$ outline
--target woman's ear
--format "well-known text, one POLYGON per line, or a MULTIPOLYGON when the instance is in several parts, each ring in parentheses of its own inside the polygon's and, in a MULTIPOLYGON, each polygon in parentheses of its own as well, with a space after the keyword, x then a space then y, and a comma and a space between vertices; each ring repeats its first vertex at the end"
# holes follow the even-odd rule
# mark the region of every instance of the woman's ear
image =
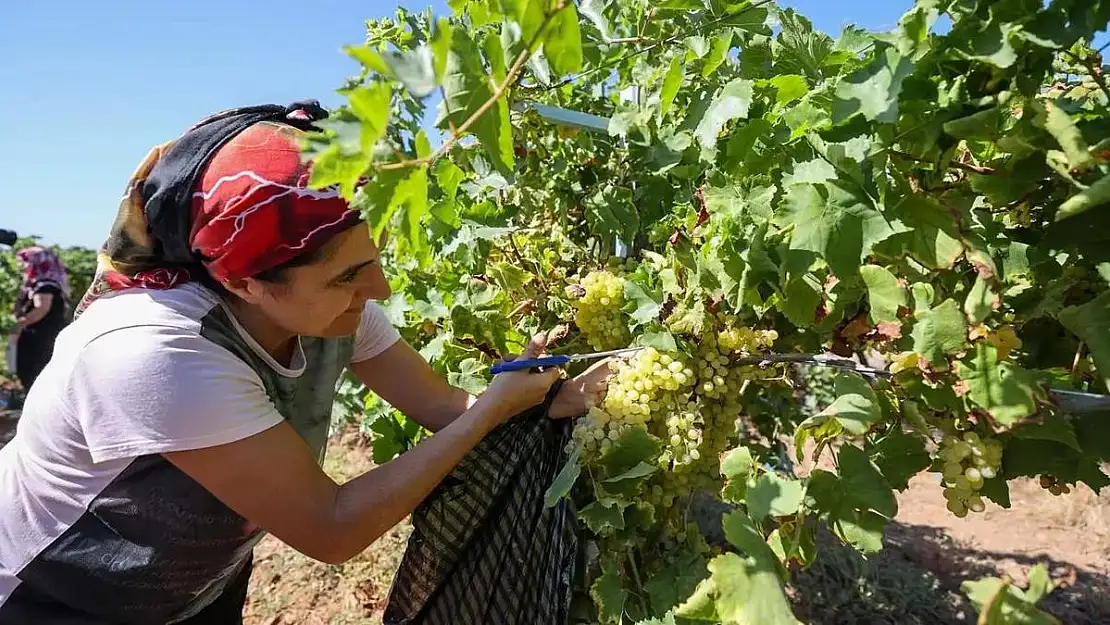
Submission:
POLYGON ((262 286, 258 280, 251 278, 243 278, 239 279, 229 279, 221 284, 230 293, 247 303, 252 304, 256 304, 260 302, 263 291, 262 286))

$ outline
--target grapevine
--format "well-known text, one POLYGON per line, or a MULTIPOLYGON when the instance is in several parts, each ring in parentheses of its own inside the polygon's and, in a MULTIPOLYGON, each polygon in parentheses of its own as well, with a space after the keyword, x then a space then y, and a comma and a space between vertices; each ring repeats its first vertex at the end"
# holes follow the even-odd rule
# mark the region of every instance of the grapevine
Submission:
MULTIPOLYGON (((1007 0, 920 1, 886 34, 847 28, 837 38, 817 31, 801 14, 761 1, 508 3, 459 0, 448 17, 406 12, 369 24, 367 42, 348 51, 364 68, 343 90, 349 102, 310 142, 316 185, 339 187, 365 215, 373 232, 397 232, 383 259, 396 295, 385 307, 404 335, 453 384, 477 394, 492 360, 521 349, 531 332, 558 326, 569 330, 550 347, 559 354, 642 346, 636 356, 613 362, 607 395, 574 425, 565 465, 547 500, 574 499, 586 542, 597 547, 580 587, 592 623, 794 623, 785 589, 792 567, 811 564, 820 527, 864 553, 881 549, 884 528, 898 513, 896 493, 924 472, 942 481, 947 508, 958 518, 1010 503, 1009 483, 1031 477, 1055 495, 1108 486, 1110 418, 1064 411, 1051 390, 1104 394, 1110 381, 1110 212, 1109 94, 1092 37, 1110 18, 1106 1, 1041 3, 1016 12, 1007 0), (448 138, 435 149, 420 124, 429 92, 443 96, 439 125, 448 138), (705 522, 697 506, 707 493, 725 506, 705 522), (791 465, 816 459, 833 463, 796 477, 791 465), (815 364, 837 365, 818 377, 798 368, 815 364), (593 115, 587 122, 544 106, 593 115)), ((377 460, 401 453, 423 432, 369 396, 377 460)))

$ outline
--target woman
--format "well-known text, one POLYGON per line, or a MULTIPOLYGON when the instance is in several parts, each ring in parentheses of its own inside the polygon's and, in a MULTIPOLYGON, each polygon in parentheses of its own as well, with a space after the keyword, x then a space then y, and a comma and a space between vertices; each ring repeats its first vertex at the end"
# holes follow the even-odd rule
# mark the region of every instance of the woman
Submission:
POLYGON ((16 372, 25 392, 29 391, 42 370, 52 357, 56 336, 67 324, 69 291, 67 274, 61 262, 54 253, 41 247, 33 246, 18 251, 16 255, 24 270, 24 278, 15 306, 15 315, 17 324, 16 353, 16 372))
MULTIPOLYGON (((408 515, 491 428, 546 399, 557 372, 501 374, 476 398, 446 384, 399 336, 373 302, 391 295, 366 226, 334 190, 311 190, 297 137, 325 114, 315 103, 238 109, 207 119, 177 140, 154 149, 133 176, 102 258, 102 269, 27 402, 18 433, 0 458, 0 624, 240 623, 253 548, 265 530, 310 557, 333 564, 351 558, 408 515), (336 382, 345 367, 388 402, 436 433, 406 454, 341 486, 320 470, 336 382)), ((601 383, 594 374, 565 385, 549 408, 552 418, 580 415, 601 383)), ((525 351, 531 357, 544 349, 540 336, 525 351)))

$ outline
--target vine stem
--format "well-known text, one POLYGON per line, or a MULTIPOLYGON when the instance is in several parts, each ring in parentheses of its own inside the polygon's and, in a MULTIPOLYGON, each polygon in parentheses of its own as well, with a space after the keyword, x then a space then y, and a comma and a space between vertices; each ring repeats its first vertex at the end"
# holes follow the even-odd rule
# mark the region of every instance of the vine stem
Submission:
POLYGON ((1078 382, 1079 378, 1077 371, 1084 352, 1085 343, 1081 341, 1078 345, 1074 356, 1071 368, 1071 379, 1073 383, 1078 382))
POLYGON ((764 367, 774 364, 786 363, 809 364, 823 366, 830 366, 855 371, 859 373, 887 377, 893 375, 888 371, 882 370, 862 365, 850 359, 822 354, 791 353, 779 354, 768 353, 760 355, 749 356, 732 359, 730 363, 738 365, 756 365, 764 367))
POLYGON ((628 559, 633 576, 633 579, 637 586, 638 591, 636 595, 645 614, 651 614, 643 594, 643 586, 633 551, 630 547, 627 552, 628 559))
POLYGON ((438 149, 426 157, 384 164, 375 168, 381 171, 427 166, 448 152, 462 137, 489 109, 493 107, 516 81, 527 62, 534 53, 553 18, 565 9, 567 5, 564 1, 556 9, 546 16, 532 39, 516 58, 506 74, 505 78, 494 90, 490 97, 467 118, 438 149))
MULTIPOLYGON (((952 167, 980 175, 1004 175, 1006 174, 992 168, 973 165, 954 160, 948 164, 952 167)), ((896 150, 889 150, 890 155, 896 156, 920 163, 933 164, 933 162, 926 159, 920 158, 908 153, 896 150)))

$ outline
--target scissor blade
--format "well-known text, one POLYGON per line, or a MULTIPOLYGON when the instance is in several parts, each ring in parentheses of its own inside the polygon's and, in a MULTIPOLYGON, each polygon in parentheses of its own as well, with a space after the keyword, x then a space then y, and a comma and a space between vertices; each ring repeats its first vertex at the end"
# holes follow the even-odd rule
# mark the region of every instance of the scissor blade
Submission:
POLYGON ((640 347, 637 347, 635 348, 630 348, 614 350, 603 352, 599 352, 587 354, 572 355, 571 360, 581 360, 594 359, 627 354, 638 352, 644 348, 640 347))

